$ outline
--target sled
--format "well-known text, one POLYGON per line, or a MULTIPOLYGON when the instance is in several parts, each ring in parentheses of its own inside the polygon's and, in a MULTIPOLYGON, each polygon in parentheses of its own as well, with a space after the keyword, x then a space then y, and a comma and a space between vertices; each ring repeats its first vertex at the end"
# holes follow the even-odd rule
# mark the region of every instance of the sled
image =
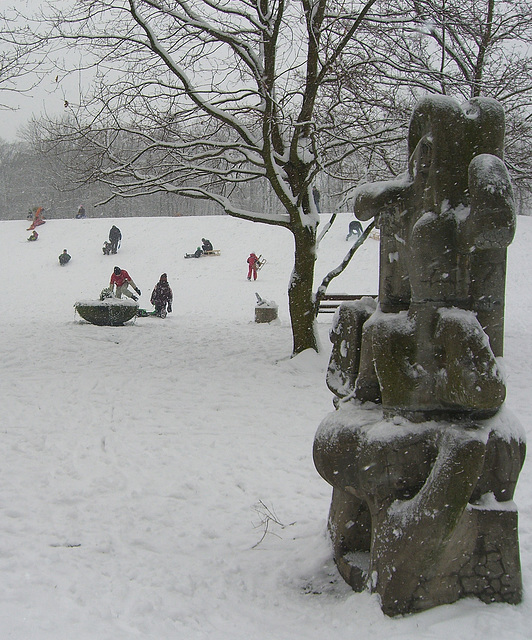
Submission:
POLYGON ((188 253, 184 255, 184 258, 200 258, 203 256, 217 256, 221 255, 221 250, 215 249, 214 249, 210 251, 204 251, 198 256, 195 255, 195 253, 188 254, 188 253))
POLYGON ((267 262, 266 259, 261 259, 262 257, 262 253, 261 256, 260 254, 256 263, 256 270, 259 271, 264 265, 267 262))
POLYGON ((29 230, 34 230, 36 227, 41 225, 45 223, 46 221, 41 219, 34 222, 26 229, 29 230))
POLYGON ((136 317, 145 317, 152 316, 156 317, 165 318, 168 312, 164 311, 160 313, 159 313, 155 311, 148 311, 144 309, 139 308, 136 313, 136 317))

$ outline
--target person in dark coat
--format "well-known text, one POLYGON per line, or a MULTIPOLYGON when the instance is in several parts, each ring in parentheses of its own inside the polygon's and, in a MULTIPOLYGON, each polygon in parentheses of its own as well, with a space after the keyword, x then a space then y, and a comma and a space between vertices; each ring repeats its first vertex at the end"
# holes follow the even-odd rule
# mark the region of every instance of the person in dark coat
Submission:
POLYGON ((59 255, 58 259, 61 266, 62 266, 66 265, 70 260, 71 258, 72 257, 68 254, 67 249, 64 249, 62 253, 59 255))
POLYGON ((363 230, 362 226, 360 222, 356 220, 352 220, 349 224, 349 231, 347 236, 346 237, 346 241, 347 241, 352 237, 350 236, 356 235, 357 240, 362 234, 363 230))
POLYGON ((109 240, 111 244, 111 253, 116 254, 118 249, 118 245, 122 238, 120 230, 114 225, 113 225, 109 233, 109 240))
POLYGON ((184 258, 200 258, 203 254, 203 250, 200 248, 202 247, 197 247, 196 251, 193 253, 189 253, 185 254, 184 258))
POLYGON ((167 313, 173 312, 172 311, 173 294, 167 280, 167 274, 163 273, 160 277, 160 279, 153 290, 150 302, 154 305, 156 314, 165 317, 167 313))
POLYGON ((211 242, 208 239, 202 238, 202 248, 203 252, 213 251, 213 246, 211 242))

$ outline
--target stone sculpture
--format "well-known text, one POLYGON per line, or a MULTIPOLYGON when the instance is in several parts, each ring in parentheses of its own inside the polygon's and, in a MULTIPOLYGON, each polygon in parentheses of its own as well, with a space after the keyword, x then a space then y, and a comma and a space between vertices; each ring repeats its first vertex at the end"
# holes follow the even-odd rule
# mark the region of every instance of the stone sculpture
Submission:
POLYGON ((504 113, 498 101, 478 97, 462 105, 450 98, 430 95, 416 105, 409 127, 407 171, 395 180, 365 185, 356 190, 355 213, 361 221, 375 217, 381 234, 378 306, 370 299, 342 304, 330 334, 333 345, 327 377, 338 410, 322 421, 314 442, 314 461, 319 472, 334 488, 328 523, 336 562, 342 576, 355 590, 369 589, 379 594, 383 610, 389 615, 413 612, 473 595, 487 602, 519 603, 522 592, 514 490, 525 455, 524 437, 517 421, 504 406, 505 386, 498 360, 503 354, 506 249, 515 234, 515 216, 511 183, 503 161, 504 113))

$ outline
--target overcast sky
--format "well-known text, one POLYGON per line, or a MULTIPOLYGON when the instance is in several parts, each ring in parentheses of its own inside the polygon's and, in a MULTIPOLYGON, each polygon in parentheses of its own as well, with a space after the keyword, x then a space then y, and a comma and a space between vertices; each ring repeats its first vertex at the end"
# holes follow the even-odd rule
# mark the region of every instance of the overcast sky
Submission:
POLYGON ((14 110, 0 110, 0 138, 8 142, 16 141, 18 130, 34 117, 38 118, 44 115, 55 117, 60 116, 65 110, 65 100, 75 103, 79 103, 79 80, 74 73, 71 78, 63 79, 58 82, 55 81, 55 77, 52 72, 44 78, 41 84, 27 93, 3 93, 0 97, 0 103, 11 106, 14 110))
MULTIPOLYGON (((52 68, 39 85, 27 93, 0 91, 0 104, 8 106, 13 110, 0 109, 0 138, 8 142, 17 141, 17 132, 33 117, 40 117, 45 114, 52 116, 60 116, 64 109, 65 98, 72 103, 79 103, 79 75, 75 73, 65 79, 56 80, 57 74, 52 68)), ((17 0, 17 8, 27 15, 37 12, 43 4, 43 0, 17 0)), ((26 88, 28 84, 28 78, 20 78, 20 86, 26 88)), ((9 13, 6 0, 0 0, 1 7, 9 13)), ((64 0, 53 0, 53 7, 58 8, 64 0)), ((67 0, 67 6, 73 0, 67 0)))

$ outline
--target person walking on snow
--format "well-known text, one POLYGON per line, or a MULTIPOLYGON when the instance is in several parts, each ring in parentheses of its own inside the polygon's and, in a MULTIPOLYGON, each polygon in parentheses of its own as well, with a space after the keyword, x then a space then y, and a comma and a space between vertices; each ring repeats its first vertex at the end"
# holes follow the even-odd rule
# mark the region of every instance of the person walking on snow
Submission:
POLYGON ((251 280, 253 275, 253 280, 257 280, 257 272, 259 264, 259 259, 253 251, 247 259, 248 266, 249 264, 247 279, 251 280))
POLYGON ((116 254, 118 249, 118 245, 122 238, 120 230, 114 225, 113 225, 109 233, 109 240, 111 244, 111 253, 116 254))
POLYGON ((153 290, 150 301, 154 305, 156 314, 162 317, 166 317, 167 312, 171 314, 172 310, 173 294, 167 280, 167 274, 163 273, 160 277, 160 279, 153 290))
POLYGON ((130 285, 140 297, 141 292, 131 278, 127 271, 115 266, 111 276, 109 288, 113 291, 113 286, 116 286, 115 295, 117 298, 121 298, 122 294, 133 299, 135 302, 139 299, 128 290, 128 285, 130 285))

